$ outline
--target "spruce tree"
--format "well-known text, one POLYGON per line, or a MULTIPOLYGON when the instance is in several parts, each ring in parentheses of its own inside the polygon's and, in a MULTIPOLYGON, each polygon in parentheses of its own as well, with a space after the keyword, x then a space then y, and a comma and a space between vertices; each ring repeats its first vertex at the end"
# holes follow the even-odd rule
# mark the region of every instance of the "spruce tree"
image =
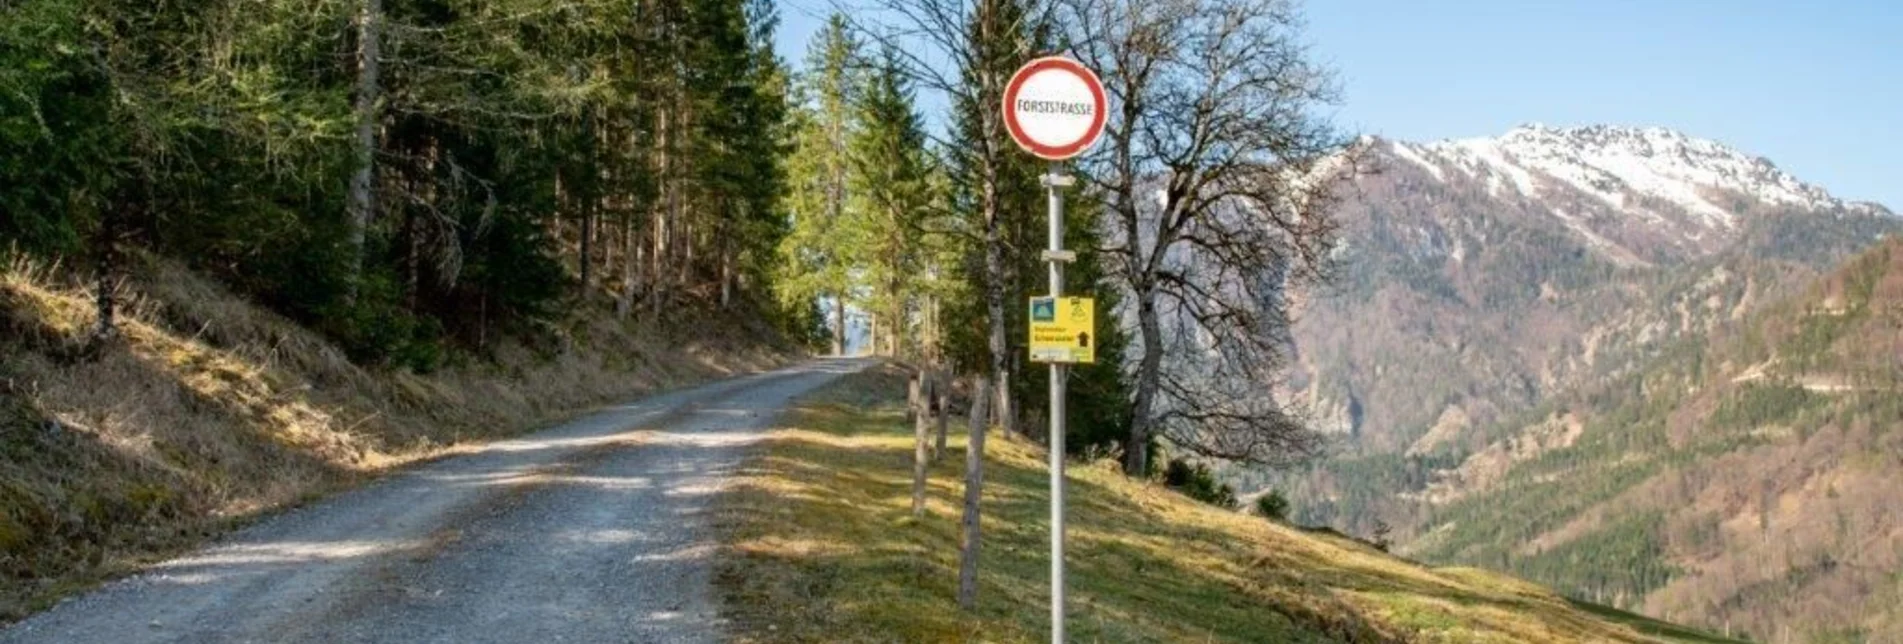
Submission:
POLYGON ((212 0, 187 4, 104 0, 25 0, 8 4, 0 29, 0 211, 0 247, 53 255, 92 254, 108 268, 127 244, 179 259, 328 334, 364 362, 428 367, 448 344, 484 345, 490 330, 526 330, 570 307, 555 306, 577 280, 611 285, 625 314, 640 297, 687 307, 760 304, 752 296, 770 294, 786 219, 781 209, 785 75, 770 48, 775 18, 766 0, 610 0, 555 4, 540 0, 212 0), (359 52, 377 64, 375 83, 368 80, 359 52))
POLYGON ((859 276, 864 309, 875 312, 883 330, 876 335, 886 342, 885 347, 874 347, 875 352, 898 356, 909 333, 911 299, 922 268, 920 242, 921 225, 932 203, 931 159, 926 149, 923 123, 914 106, 914 97, 889 47, 865 79, 858 106, 857 130, 851 140, 852 190, 858 204, 855 221, 861 232, 852 237, 863 243, 856 253, 862 267, 859 276))
POLYGON ((860 244, 853 227, 848 176, 851 171, 848 141, 854 126, 853 103, 857 85, 859 45, 851 36, 843 16, 835 15, 816 37, 809 51, 796 105, 792 110, 792 151, 788 161, 786 205, 792 229, 779 247, 784 274, 779 285, 781 299, 790 305, 819 299, 831 308, 832 352, 840 355, 845 349, 847 327, 846 306, 853 296, 851 268, 853 253, 860 244))

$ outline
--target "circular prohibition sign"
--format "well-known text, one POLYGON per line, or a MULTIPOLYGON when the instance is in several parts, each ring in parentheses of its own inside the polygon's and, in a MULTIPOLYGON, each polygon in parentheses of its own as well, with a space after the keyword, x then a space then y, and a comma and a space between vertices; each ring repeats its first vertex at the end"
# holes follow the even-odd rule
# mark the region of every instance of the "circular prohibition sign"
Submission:
POLYGON ((1046 160, 1061 161, 1073 158, 1087 150, 1101 138, 1106 124, 1107 102, 1103 85, 1094 73, 1076 61, 1061 55, 1035 59, 1027 63, 1013 75, 1003 95, 1003 114, 1007 129, 1017 145, 1033 155, 1046 160))

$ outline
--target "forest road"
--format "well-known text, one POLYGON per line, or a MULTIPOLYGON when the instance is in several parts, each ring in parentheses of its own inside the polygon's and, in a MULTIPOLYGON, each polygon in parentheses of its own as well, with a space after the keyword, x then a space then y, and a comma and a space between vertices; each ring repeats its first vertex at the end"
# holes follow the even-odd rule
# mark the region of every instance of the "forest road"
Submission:
POLYGON ((69 600, 0 632, 0 643, 47 642, 454 642, 697 642, 723 639, 710 577, 718 548, 710 524, 713 499, 792 399, 868 364, 857 360, 820 360, 783 370, 727 380, 617 406, 517 439, 490 444, 478 452, 432 463, 252 525, 199 551, 69 600))

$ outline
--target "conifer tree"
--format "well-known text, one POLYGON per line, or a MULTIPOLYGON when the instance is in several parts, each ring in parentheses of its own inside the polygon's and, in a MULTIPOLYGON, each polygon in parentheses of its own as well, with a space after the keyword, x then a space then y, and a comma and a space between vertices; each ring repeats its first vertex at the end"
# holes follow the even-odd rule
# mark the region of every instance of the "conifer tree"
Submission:
POLYGON ((846 306, 852 297, 852 252, 859 244, 850 220, 849 175, 852 168, 847 144, 855 125, 853 106, 857 85, 859 45, 849 32, 844 16, 835 14, 818 34, 809 50, 796 105, 792 111, 792 150, 787 169, 787 203, 792 229, 779 248, 785 272, 780 285, 780 297, 788 306, 819 299, 831 308, 832 349, 835 354, 844 353, 847 328, 846 306))
POLYGON ((851 141, 852 187, 858 206, 854 223, 862 230, 852 237, 864 244, 850 255, 862 258, 861 292, 866 293, 864 308, 875 313, 884 330, 876 335, 887 343, 873 350, 886 355, 899 355, 908 334, 913 292, 922 270, 921 225, 933 203, 932 160, 928 152, 922 120, 914 106, 914 97, 889 45, 866 78, 859 99, 857 129, 851 141))
POLYGON ((643 297, 654 310, 765 304, 751 297, 770 294, 786 219, 782 207, 785 74, 770 48, 776 17, 766 0, 607 0, 583 3, 530 0, 210 0, 192 4, 120 0, 23 0, 0 12, 0 234, 0 246, 53 255, 88 254, 108 261, 127 244, 181 259, 336 339, 357 359, 427 369, 449 344, 483 345, 491 329, 525 329, 563 309, 554 306, 574 282, 612 284, 624 315, 643 297))

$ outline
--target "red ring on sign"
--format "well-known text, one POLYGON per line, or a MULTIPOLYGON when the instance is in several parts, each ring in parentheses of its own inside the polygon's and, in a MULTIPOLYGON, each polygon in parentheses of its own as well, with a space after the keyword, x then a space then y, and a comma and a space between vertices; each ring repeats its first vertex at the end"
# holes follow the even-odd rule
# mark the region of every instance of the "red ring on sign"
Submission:
POLYGON ((1061 161, 1075 157, 1095 143, 1100 137, 1106 124, 1107 110, 1106 93, 1099 78, 1090 70, 1074 60, 1059 55, 1032 60, 1018 70, 1011 79, 1003 95, 1003 111, 1007 130, 1018 145, 1035 156, 1046 160, 1061 161), (1017 95, 1031 76, 1050 69, 1055 69, 1070 73, 1082 80, 1092 93, 1095 108, 1092 122, 1079 140, 1067 144, 1054 146, 1040 144, 1025 134, 1013 108, 1017 95))

